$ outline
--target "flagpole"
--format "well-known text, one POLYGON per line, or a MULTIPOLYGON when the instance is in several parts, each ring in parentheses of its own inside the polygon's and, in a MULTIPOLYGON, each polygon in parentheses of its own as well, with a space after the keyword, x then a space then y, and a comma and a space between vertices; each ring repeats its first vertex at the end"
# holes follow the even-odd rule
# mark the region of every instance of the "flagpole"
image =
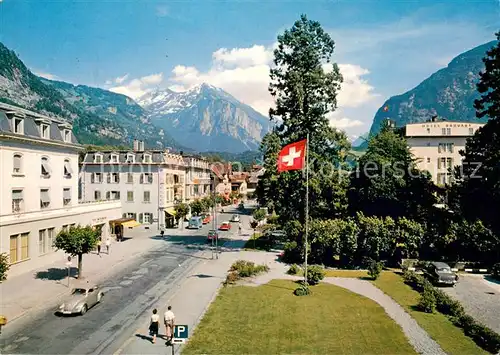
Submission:
POLYGON ((308 265, 307 260, 308 262, 308 244, 309 222, 309 133, 307 133, 306 144, 306 197, 305 220, 305 270, 304 268, 305 283, 306 287, 308 284, 307 271, 308 265))

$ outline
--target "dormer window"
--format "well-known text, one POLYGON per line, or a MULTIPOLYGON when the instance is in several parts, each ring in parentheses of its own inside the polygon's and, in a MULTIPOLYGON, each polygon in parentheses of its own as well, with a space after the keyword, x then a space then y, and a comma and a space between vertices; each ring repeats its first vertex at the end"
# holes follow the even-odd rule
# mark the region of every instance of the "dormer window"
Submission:
POLYGON ((135 163, 135 156, 132 154, 127 154, 126 161, 128 163, 135 163))
POLYGON ((64 142, 71 143, 71 130, 67 129, 64 129, 63 132, 63 136, 64 142))
POLYGON ((112 163, 117 163, 119 162, 119 158, 118 154, 111 154, 110 161, 112 163))
POLYGON ((153 162, 151 160, 151 155, 149 154, 145 154, 143 158, 143 162, 145 163, 149 163, 153 162))
POLYGON ((13 129, 14 133, 19 134, 24 134, 24 119, 20 117, 13 117, 12 119, 13 125, 13 129))
POLYGON ((50 139, 50 126, 47 124, 40 124, 40 132, 41 138, 48 139, 50 139))
POLYGON ((96 163, 101 164, 103 161, 103 156, 100 154, 95 154, 94 159, 94 163, 96 163))

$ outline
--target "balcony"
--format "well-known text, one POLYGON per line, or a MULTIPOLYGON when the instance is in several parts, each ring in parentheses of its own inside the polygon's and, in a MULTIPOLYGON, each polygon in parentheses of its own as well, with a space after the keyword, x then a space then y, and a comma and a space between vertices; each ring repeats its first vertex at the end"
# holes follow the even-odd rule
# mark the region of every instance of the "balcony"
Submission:
POLYGON ((22 223, 30 221, 42 220, 60 217, 61 216, 76 215, 113 209, 121 209, 121 202, 117 199, 116 201, 80 202, 74 205, 66 206, 63 208, 40 210, 28 212, 19 212, 7 214, 0 216, 0 226, 5 226, 18 223, 22 223))

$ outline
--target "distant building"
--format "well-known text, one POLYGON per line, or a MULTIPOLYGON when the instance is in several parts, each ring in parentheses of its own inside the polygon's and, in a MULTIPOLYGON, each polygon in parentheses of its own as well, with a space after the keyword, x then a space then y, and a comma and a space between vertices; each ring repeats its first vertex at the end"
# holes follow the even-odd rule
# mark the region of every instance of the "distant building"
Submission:
POLYGON ((186 191, 185 198, 188 203, 203 197, 210 196, 211 192, 211 174, 210 163, 205 158, 189 155, 183 155, 185 166, 186 183, 185 185, 186 191))
POLYGON ((143 142, 135 140, 133 149, 125 151, 95 151, 87 153, 82 164, 82 194, 85 201, 118 200, 122 202, 122 209, 123 217, 133 219, 139 223, 146 229, 159 229, 173 227, 175 214, 174 206, 176 202, 185 202, 185 175, 186 163, 181 155, 171 153, 167 150, 145 150, 143 142))
POLYGON ((252 169, 247 180, 247 193, 254 193, 257 187, 258 183, 260 177, 264 174, 265 170, 262 166, 258 165, 253 165, 252 169))
POLYGON ((39 265, 39 258, 54 258, 53 242, 58 232, 74 225, 92 225, 101 230, 103 236, 110 235, 109 224, 112 220, 121 217, 121 203, 117 201, 102 201, 90 203, 79 202, 78 159, 79 153, 84 149, 77 141, 72 132, 72 126, 63 120, 45 116, 13 106, 0 103, 0 154, 1 168, 0 189, 1 193, 0 206, 0 252, 8 254, 12 265, 23 263, 23 268, 30 269, 29 264, 34 266, 39 265))
POLYGON ((480 123, 444 121, 434 118, 427 122, 407 124, 405 134, 409 146, 412 152, 417 159, 417 165, 420 170, 426 170, 430 172, 434 183, 438 185, 443 185, 449 183, 452 179, 454 166, 461 165, 462 157, 459 152, 464 149, 468 138, 474 135, 476 131, 485 124, 480 123))

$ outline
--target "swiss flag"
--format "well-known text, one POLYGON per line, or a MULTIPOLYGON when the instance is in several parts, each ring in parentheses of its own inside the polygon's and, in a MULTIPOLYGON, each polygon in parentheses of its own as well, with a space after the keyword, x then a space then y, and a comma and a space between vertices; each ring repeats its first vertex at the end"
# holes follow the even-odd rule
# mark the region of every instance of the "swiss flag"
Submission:
POLYGON ((300 141, 287 145, 280 151, 278 158, 277 166, 278 172, 293 170, 298 170, 303 169, 304 165, 305 165, 306 147, 307 140, 305 139, 300 141))

